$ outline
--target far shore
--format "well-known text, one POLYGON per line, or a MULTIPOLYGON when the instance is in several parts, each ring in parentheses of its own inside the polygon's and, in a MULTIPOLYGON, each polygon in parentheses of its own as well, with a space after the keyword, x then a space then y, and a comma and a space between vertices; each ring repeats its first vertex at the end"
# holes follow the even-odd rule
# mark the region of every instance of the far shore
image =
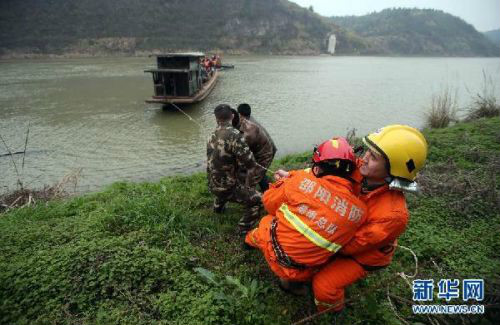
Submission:
MULTIPOLYGON (((29 60, 46 59, 68 59, 91 58, 104 58, 121 57, 125 58, 140 57, 146 57, 158 55, 163 53, 178 52, 197 52, 201 50, 165 50, 163 51, 140 51, 132 52, 100 52, 94 53, 72 52, 66 52, 61 54, 51 53, 36 53, 14 52, 0 53, 0 60, 20 60, 25 59, 29 60)), ((408 55, 386 54, 369 54, 343 53, 333 54, 313 52, 308 51, 302 52, 252 52, 244 50, 235 50, 223 51, 215 49, 213 50, 201 51, 208 54, 217 53, 221 55, 236 56, 254 55, 279 56, 292 56, 315 57, 320 56, 331 57, 383 57, 406 58, 500 58, 500 52, 498 56, 463 56, 441 55, 408 55)))

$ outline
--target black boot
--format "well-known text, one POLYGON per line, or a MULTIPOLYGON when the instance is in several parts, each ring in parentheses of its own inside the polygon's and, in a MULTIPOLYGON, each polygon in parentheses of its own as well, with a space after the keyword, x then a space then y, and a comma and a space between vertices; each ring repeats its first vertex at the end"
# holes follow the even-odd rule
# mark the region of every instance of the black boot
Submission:
POLYGON ((214 200, 213 210, 215 213, 220 214, 224 213, 225 209, 225 202, 223 203, 219 203, 215 201, 214 200))
POLYGON ((294 282, 279 278, 279 288, 286 292, 296 296, 306 296, 308 293, 308 287, 302 282, 294 282))

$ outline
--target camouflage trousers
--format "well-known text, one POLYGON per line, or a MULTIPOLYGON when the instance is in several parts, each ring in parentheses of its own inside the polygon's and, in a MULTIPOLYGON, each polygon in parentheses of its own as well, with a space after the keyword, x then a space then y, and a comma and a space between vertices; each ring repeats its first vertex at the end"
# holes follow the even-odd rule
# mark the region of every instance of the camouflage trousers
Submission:
POLYGON ((244 235, 245 234, 256 226, 260 218, 260 209, 262 205, 261 200, 261 193, 254 188, 248 188, 238 182, 234 187, 229 190, 218 192, 220 191, 215 191, 211 192, 215 195, 214 208, 219 208, 224 206, 228 202, 233 202, 242 204, 245 208, 245 212, 243 216, 239 221, 238 225, 240 234, 244 235))

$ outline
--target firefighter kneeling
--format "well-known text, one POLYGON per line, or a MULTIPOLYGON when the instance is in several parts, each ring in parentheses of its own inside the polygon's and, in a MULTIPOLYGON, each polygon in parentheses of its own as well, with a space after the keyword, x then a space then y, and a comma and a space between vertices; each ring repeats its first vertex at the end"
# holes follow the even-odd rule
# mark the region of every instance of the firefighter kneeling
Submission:
POLYGON ((357 230, 365 221, 367 208, 364 203, 355 196, 352 182, 350 177, 355 167, 355 158, 352 148, 344 138, 338 137, 322 143, 313 153, 313 165, 311 169, 286 172, 282 170, 277 173, 278 179, 264 195, 262 201, 268 213, 260 222, 258 227, 247 234, 246 243, 261 250, 272 271, 280 278, 282 287, 286 287, 295 282, 301 282, 310 280, 319 267, 351 240, 357 230))
POLYGON ((345 288, 358 280, 367 276, 369 272, 388 266, 392 260, 397 242, 397 238, 404 232, 408 223, 409 216, 403 191, 412 191, 416 189, 415 179, 419 171, 424 166, 427 154, 427 143, 423 135, 416 129, 403 125, 390 125, 363 138, 367 150, 362 159, 358 161, 358 167, 352 177, 359 185, 355 187, 360 199, 367 204, 367 220, 358 230, 352 240, 346 245, 342 249, 334 260, 330 262, 315 275, 312 282, 316 305, 319 310, 340 311, 344 306, 344 292, 345 288))

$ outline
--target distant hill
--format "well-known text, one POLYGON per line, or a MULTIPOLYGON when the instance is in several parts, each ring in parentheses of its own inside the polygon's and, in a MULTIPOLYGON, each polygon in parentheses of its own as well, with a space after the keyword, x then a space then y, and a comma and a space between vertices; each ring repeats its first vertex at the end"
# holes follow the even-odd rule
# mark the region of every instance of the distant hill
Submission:
POLYGON ((500 29, 496 29, 498 30, 493 30, 485 32, 483 32, 483 36, 484 35, 498 47, 500 47, 500 29))
POLYGON ((327 36, 334 31, 337 35, 339 53, 354 53, 365 46, 360 38, 345 32, 334 25, 330 20, 315 13, 285 0, 96 0, 1 0, 0 5, 0 53, 18 52, 31 53, 54 53, 81 52, 91 54, 114 53, 136 53, 141 51, 164 50, 208 50, 219 49, 235 52, 255 52, 289 54, 318 54, 325 51, 327 36))
POLYGON ((362 37, 368 45, 362 54, 414 55, 435 56, 500 56, 500 50, 488 41, 484 35, 476 31, 474 27, 460 18, 453 16, 442 11, 430 9, 387 9, 380 12, 363 16, 331 17, 334 23, 354 32, 362 37))
POLYGON ((326 40, 331 33, 335 33, 337 41, 336 54, 387 55, 488 56, 499 55, 500 51, 480 33, 460 18, 435 10, 403 9, 392 9, 360 17, 323 17, 310 10, 284 0, 56 0, 0 0, 0 56, 17 56, 22 54, 131 55, 170 51, 195 50, 209 51, 220 50, 231 53, 317 54, 326 52, 326 40))

